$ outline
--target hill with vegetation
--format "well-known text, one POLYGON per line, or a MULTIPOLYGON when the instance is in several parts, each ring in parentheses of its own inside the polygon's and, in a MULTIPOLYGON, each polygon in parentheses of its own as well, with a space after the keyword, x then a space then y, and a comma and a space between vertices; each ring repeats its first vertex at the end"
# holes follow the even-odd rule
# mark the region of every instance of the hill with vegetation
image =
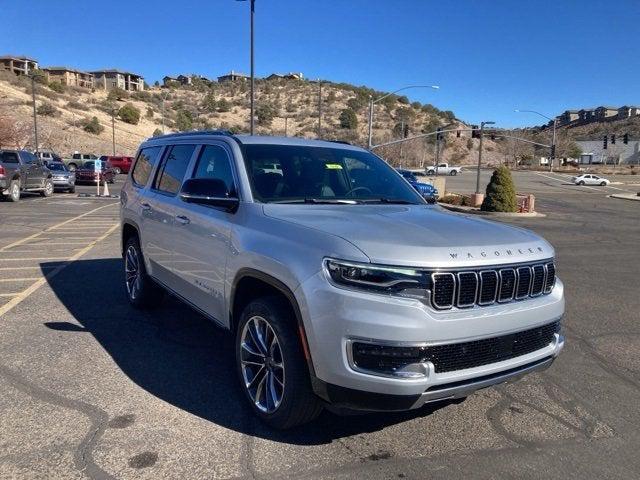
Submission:
MULTIPOLYGON (((209 129, 227 129, 238 134, 249 131, 249 86, 247 82, 209 82, 195 77, 192 85, 163 88, 156 86, 145 91, 129 93, 119 90, 109 92, 64 86, 58 83, 48 84, 43 77, 35 77, 40 149, 50 149, 64 155, 77 151, 109 155, 112 151, 112 136, 115 131, 116 153, 132 155, 144 139, 164 132, 209 129)), ((319 86, 317 82, 293 79, 276 79, 256 81, 256 102, 257 134, 283 135, 346 141, 364 146, 367 142, 368 103, 370 96, 377 98, 386 93, 344 83, 322 82, 322 120, 318 126, 319 86)), ((373 131, 374 144, 433 131, 439 127, 465 130, 469 126, 456 118, 453 112, 440 110, 432 105, 412 102, 405 96, 390 95, 376 104, 373 131)), ((30 79, 0 71, 0 147, 33 147, 32 92, 30 79)), ((409 168, 434 163, 435 141, 433 136, 379 149, 378 153, 393 164, 409 168)), ((478 140, 470 138, 470 133, 463 131, 459 138, 453 133, 446 135, 440 143, 440 161, 462 164, 476 163, 478 140)), ((487 163, 500 161, 496 142, 485 139, 487 163)))

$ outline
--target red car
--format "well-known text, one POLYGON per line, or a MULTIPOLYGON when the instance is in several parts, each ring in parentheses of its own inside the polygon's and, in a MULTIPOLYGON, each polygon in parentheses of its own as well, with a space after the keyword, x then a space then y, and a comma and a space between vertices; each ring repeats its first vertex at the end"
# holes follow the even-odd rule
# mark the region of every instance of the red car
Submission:
POLYGON ((76 179, 76 184, 81 183, 96 183, 98 180, 101 184, 105 182, 113 184, 115 181, 115 174, 114 170, 109 162, 102 161, 100 171, 96 173, 95 166, 95 161, 88 161, 75 171, 76 179))
POLYGON ((125 156, 101 156, 100 158, 103 162, 107 162, 111 164, 113 170, 116 175, 122 173, 128 173, 132 165, 133 161, 133 157, 125 156))

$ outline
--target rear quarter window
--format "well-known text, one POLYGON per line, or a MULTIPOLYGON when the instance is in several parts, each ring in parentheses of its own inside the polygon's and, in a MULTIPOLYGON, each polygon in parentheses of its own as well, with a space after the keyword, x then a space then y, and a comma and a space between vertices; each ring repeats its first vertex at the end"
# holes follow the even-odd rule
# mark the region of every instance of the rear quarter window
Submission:
POLYGON ((143 149, 139 153, 132 171, 131 176, 133 183, 140 188, 146 185, 150 177, 154 167, 158 160, 159 154, 162 147, 158 146, 159 147, 151 147, 143 149))

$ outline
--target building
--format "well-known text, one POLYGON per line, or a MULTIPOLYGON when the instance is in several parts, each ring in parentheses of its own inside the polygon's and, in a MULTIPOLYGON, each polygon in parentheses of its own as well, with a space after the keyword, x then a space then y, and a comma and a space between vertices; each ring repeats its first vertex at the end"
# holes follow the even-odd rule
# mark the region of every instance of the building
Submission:
POLYGON ((192 77, 190 76, 180 75, 177 77, 177 81, 182 85, 192 85, 192 77))
POLYGON ((247 81, 250 77, 247 75, 241 73, 235 72, 232 69, 231 72, 222 76, 218 77, 218 82, 223 83, 221 82, 234 81, 247 81))
POLYGON ((168 76, 164 76, 163 79, 163 86, 166 87, 170 87, 175 85, 179 83, 177 77, 168 76))
POLYGON ((617 119, 624 119, 635 116, 640 115, 640 107, 634 106, 623 106, 619 108, 618 109, 617 119))
POLYGON ((588 123, 594 120, 594 109, 580 109, 578 113, 578 119, 580 123, 588 123))
POLYGON ((618 108, 610 106, 600 106, 594 110, 595 121, 601 121, 608 120, 612 119, 618 115, 618 108))
POLYGON ((579 111, 577 110, 566 110, 564 113, 557 117, 558 123, 558 125, 562 126, 567 125, 579 119, 579 111))
POLYGON ((58 82, 64 85, 81 87, 86 88, 93 88, 94 84, 94 79, 92 73, 85 72, 70 68, 61 66, 53 66, 44 68, 45 75, 48 82, 58 82))
POLYGON ((0 69, 12 72, 18 75, 28 75, 31 71, 39 69, 37 60, 22 56, 12 56, 8 55, 6 56, 0 56, 0 69))
POLYGON ((115 69, 107 69, 90 72, 94 78, 94 86, 96 89, 111 90, 115 88, 120 88, 126 91, 132 92, 144 90, 144 78, 141 76, 136 74, 115 69))
POLYGON ((617 136, 615 145, 610 142, 610 138, 606 149, 604 149, 604 143, 603 138, 597 140, 581 141, 576 142, 583 152, 579 160, 579 164, 612 164, 635 165, 640 165, 640 141, 636 140, 627 142, 629 144, 624 144, 621 136, 617 136))
POLYGON ((285 74, 273 73, 267 77, 265 78, 268 80, 282 79, 295 80, 300 80, 304 79, 304 77, 303 73, 299 72, 290 72, 285 74))

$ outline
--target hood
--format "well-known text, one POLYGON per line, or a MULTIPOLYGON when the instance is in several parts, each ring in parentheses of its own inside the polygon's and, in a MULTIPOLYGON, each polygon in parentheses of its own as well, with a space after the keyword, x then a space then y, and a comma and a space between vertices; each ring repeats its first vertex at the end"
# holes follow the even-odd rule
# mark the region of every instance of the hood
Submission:
POLYGON ((374 263, 408 266, 441 268, 467 266, 492 265, 533 261, 551 258, 554 254, 553 248, 542 238, 527 230, 481 219, 471 215, 451 213, 437 206, 404 205, 288 205, 264 204, 263 211, 266 216, 293 223, 340 237, 356 246, 374 263))

